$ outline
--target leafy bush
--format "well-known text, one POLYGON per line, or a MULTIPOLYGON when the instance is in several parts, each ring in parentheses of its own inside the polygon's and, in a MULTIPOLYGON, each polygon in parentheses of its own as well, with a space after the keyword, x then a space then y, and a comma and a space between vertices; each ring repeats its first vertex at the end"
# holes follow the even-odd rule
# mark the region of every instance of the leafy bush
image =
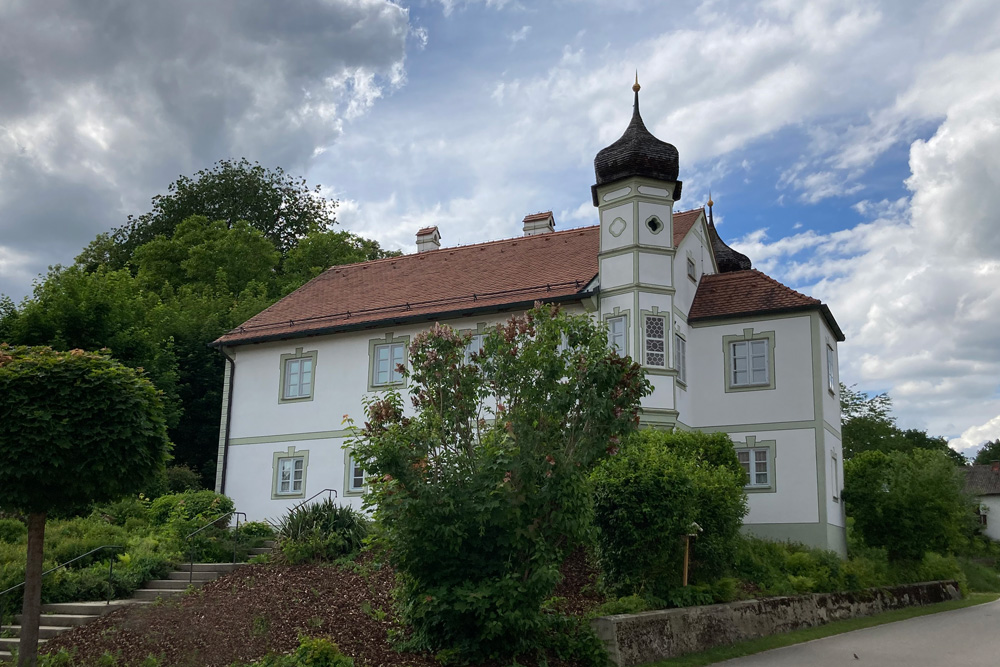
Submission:
POLYGON ((27 536, 27 527, 23 522, 16 519, 0 518, 0 543, 6 543, 15 544, 24 541, 27 536))
POLYGON ((131 520, 137 520, 148 523, 150 502, 145 496, 140 494, 139 496, 129 497, 110 503, 94 506, 93 514, 98 516, 115 525, 124 526, 131 520))
POLYGON ((226 496, 207 490, 201 491, 188 491, 181 493, 162 496, 153 501, 149 511, 149 519, 155 525, 164 525, 173 520, 188 520, 199 519, 206 520, 234 510, 234 505, 232 500, 226 496))
POLYGON ((368 532, 368 520, 363 514, 348 506, 337 506, 330 498, 325 501, 296 508, 283 519, 280 530, 281 548, 286 560, 292 564, 313 561, 330 561, 359 550, 368 532))
POLYGON ((593 473, 599 558, 609 587, 621 596, 643 592, 666 599, 695 595, 689 592, 673 594, 672 590, 681 586, 685 535, 696 532, 699 536, 691 541, 691 581, 709 583, 729 572, 735 559, 742 519, 747 510, 743 487, 744 475, 728 436, 687 433, 676 434, 649 430, 631 435, 617 455, 604 461, 593 473))
POLYGON ((967 581, 969 590, 977 592, 989 592, 1000 593, 1000 574, 995 570, 966 558, 959 558, 958 562, 967 581))
POLYGON ((273 526, 269 523, 265 521, 252 521, 240 525, 240 535, 250 538, 271 538, 275 536, 275 531, 273 526))
POLYGON ((541 306, 485 333, 482 350, 467 364, 463 358, 469 338, 440 325, 417 335, 410 348, 409 384, 417 415, 405 417, 399 394, 385 392, 367 405, 367 424, 352 446, 372 483, 368 502, 375 507, 379 537, 402 582, 398 593, 403 619, 413 627, 412 645, 472 661, 536 651, 557 637, 558 616, 542 610, 560 578, 559 567, 567 555, 590 535, 593 502, 588 482, 590 469, 636 427, 639 401, 650 390, 639 366, 608 349, 606 333, 587 316, 565 316, 552 306, 541 306))
POLYGON ((248 667, 353 667, 354 661, 342 653, 337 645, 328 639, 300 637, 298 647, 293 653, 284 655, 270 654, 252 664, 248 667))
POLYGON ((974 510, 971 501, 963 493, 960 473, 946 454, 936 450, 916 449, 911 452, 895 452, 865 451, 846 462, 843 496, 848 514, 854 518, 856 531, 867 546, 884 548, 891 560, 920 560, 925 552, 952 553, 965 547, 974 530, 974 510))

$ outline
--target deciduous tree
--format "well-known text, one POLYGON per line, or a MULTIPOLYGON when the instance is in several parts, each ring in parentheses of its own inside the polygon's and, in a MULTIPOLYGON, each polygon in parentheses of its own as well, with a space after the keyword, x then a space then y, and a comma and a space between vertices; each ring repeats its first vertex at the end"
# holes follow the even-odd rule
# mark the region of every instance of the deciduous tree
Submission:
POLYGON ((409 379, 416 415, 406 416, 398 393, 383 395, 368 406, 366 423, 353 451, 370 475, 372 504, 389 556, 401 576, 404 616, 414 629, 414 641, 428 649, 456 651, 462 659, 509 656, 532 650, 552 627, 540 608, 559 580, 559 567, 568 552, 583 541, 591 526, 592 502, 588 477, 590 467, 616 449, 620 438, 636 428, 639 400, 650 388, 637 364, 608 350, 606 334, 587 316, 565 316, 545 305, 488 332, 472 363, 463 362, 467 338, 443 326, 418 335, 410 348, 409 379))
POLYGON ((0 461, 0 507, 25 512, 28 517, 28 542, 19 667, 36 665, 45 521, 48 513, 89 503, 110 501, 139 490, 162 471, 169 448, 160 393, 143 374, 111 359, 109 353, 77 350, 58 352, 46 347, 12 347, 0 343, 0 461))

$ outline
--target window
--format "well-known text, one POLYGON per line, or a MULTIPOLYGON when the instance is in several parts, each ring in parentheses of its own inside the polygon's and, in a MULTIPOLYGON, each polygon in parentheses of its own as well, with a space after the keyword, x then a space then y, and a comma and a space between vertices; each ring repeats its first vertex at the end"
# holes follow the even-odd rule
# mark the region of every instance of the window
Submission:
POLYGON ((359 496, 363 494, 365 490, 365 473, 360 463, 355 460, 351 449, 345 447, 344 470, 344 496, 359 496))
POLYGON ((608 344, 611 349, 615 351, 621 356, 625 356, 627 352, 626 343, 626 336, 627 326, 626 315, 610 317, 607 321, 608 325, 608 344))
POLYGON ((665 342, 666 320, 664 316, 656 315, 644 315, 644 321, 645 365, 664 368, 666 364, 666 351, 665 342))
POLYGON ((405 344, 401 343, 375 345, 373 377, 373 385, 380 386, 398 384, 402 382, 402 376, 399 368, 404 362, 405 344))
POLYGON ((838 463, 838 458, 836 453, 831 453, 831 472, 832 498, 835 502, 839 502, 840 490, 841 492, 840 477, 838 463))
POLYGON ((686 369, 686 340, 678 334, 675 334, 675 367, 677 371, 677 378, 679 382, 687 384, 686 369))
POLYGON ((768 347, 766 339, 749 341, 736 342, 732 344, 732 386, 752 386, 769 384, 768 361, 768 347))
POLYGON ((298 494, 302 492, 304 477, 304 458, 300 457, 284 458, 279 459, 279 467, 278 494, 298 494))
POLYGON ((770 450, 766 448, 750 448, 737 450, 738 459, 746 474, 747 481, 746 486, 750 488, 771 487, 771 464, 769 455, 770 450))
POLYGON ((348 459, 349 463, 348 472, 349 478, 348 491, 357 492, 363 491, 364 485, 364 471, 358 462, 354 458, 352 454, 348 459))
POLYGON ((468 364, 473 363, 473 355, 480 353, 483 347, 483 334, 476 334, 471 337, 465 348, 464 355, 464 363, 468 364))
POLYGON ((291 498, 301 498, 305 496, 306 488, 306 476, 308 465, 309 454, 308 450, 296 450, 294 446, 290 446, 284 451, 278 451, 273 454, 272 467, 272 490, 271 499, 280 500, 291 498))
POLYGON ((697 282, 696 270, 696 266, 694 260, 688 256, 687 261, 687 275, 692 281, 697 282))
POLYGON ((304 358, 300 359, 290 359, 285 361, 285 378, 283 399, 303 398, 311 396, 312 390, 312 379, 313 371, 311 358, 304 358))
POLYGON ((317 358, 317 351, 304 352, 302 348, 297 348, 293 354, 281 354, 280 361, 279 403, 306 401, 312 400, 313 394, 314 377, 317 358))
POLYGON ((835 395, 836 390, 835 385, 835 357, 833 347, 827 344, 827 368, 828 390, 835 395))

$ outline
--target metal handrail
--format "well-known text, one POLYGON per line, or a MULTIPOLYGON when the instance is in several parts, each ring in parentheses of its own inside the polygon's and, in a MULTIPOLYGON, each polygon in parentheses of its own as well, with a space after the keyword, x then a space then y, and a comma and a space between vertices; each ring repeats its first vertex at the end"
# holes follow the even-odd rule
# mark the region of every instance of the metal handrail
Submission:
POLYGON ((329 493, 328 499, 332 501, 335 498, 339 498, 338 492, 334 489, 330 488, 326 488, 318 492, 309 498, 300 502, 292 508, 289 512, 290 513, 294 512, 306 505, 319 496, 325 493, 329 493))
POLYGON ((232 563, 236 563, 236 558, 239 534, 240 516, 242 516, 245 524, 247 521, 247 514, 240 512, 234 510, 217 516, 212 519, 204 525, 185 536, 184 540, 187 545, 188 554, 190 558, 189 571, 189 584, 193 583, 193 576, 194 554, 189 544, 190 538, 220 521, 226 517, 236 516, 236 523, 233 540, 233 558, 232 563))
MULTIPOLYGON (((43 572, 40 578, 44 577, 92 554, 105 549, 120 549, 124 550, 126 547, 119 545, 103 545, 43 572)), ((114 559, 110 559, 109 564, 108 587, 108 593, 106 605, 110 605, 113 589, 111 581, 113 573, 113 569, 114 559)), ((7 594, 20 588, 26 586, 26 580, 21 583, 0 592, 0 600, 7 594)), ((5 605, 0 602, 0 626, 4 625, 3 620, 5 605)))

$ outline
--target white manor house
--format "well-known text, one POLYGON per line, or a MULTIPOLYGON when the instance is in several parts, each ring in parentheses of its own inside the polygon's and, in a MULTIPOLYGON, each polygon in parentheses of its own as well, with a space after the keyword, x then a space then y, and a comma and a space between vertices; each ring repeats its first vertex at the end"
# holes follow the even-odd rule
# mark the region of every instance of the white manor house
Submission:
POLYGON ((438 322, 475 335, 540 301, 558 303, 571 313, 587 313, 608 323, 609 344, 641 363, 654 389, 642 402, 643 427, 727 432, 747 473, 749 508, 745 529, 762 537, 797 541, 846 553, 845 516, 839 497, 843 475, 837 346, 845 337, 827 306, 751 268, 751 260, 725 245, 714 227, 711 208, 674 212, 681 195, 676 147, 654 138, 640 119, 636 84, 633 117, 621 138, 597 154, 592 196, 600 224, 557 232, 551 212, 524 217, 524 236, 462 247, 444 248, 436 226, 418 231, 416 254, 332 268, 213 343, 227 357, 216 490, 228 494, 251 519, 273 518, 324 489, 335 489, 340 502, 360 507, 365 477, 344 445, 351 435, 342 422, 345 414, 363 423, 363 397, 387 389, 406 389, 395 366, 406 363, 408 344, 416 334, 438 322))

